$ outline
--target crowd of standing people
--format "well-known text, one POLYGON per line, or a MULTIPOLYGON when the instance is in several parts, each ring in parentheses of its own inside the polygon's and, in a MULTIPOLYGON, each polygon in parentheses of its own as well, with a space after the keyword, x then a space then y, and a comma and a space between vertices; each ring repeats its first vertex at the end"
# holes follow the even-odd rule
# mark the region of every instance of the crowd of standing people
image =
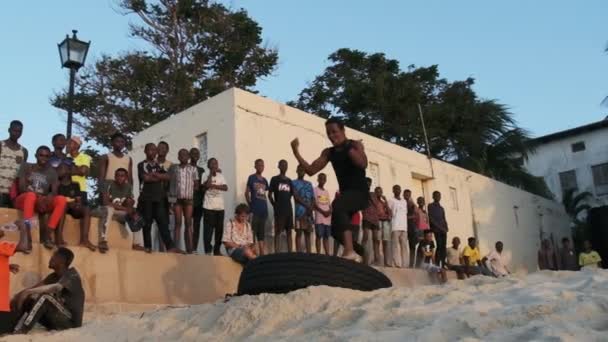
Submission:
MULTIPOLYGON (((439 190, 432 193, 433 202, 427 205, 423 196, 413 199, 411 191, 394 184, 391 197, 387 199, 381 186, 371 190, 372 180, 366 177, 367 159, 362 141, 346 139, 343 122, 331 117, 324 126, 332 146, 321 151, 320 156, 310 163, 300 154, 298 138, 290 143, 298 164, 294 181, 287 176, 288 162, 282 159, 278 164, 279 174, 268 180, 264 177, 265 163, 261 158, 254 162, 255 172, 246 180, 245 202, 237 205, 232 216, 225 221, 224 195, 229 189, 216 157, 207 160, 207 171, 199 166, 200 152, 197 148, 179 150, 176 164, 168 160, 169 144, 164 142, 145 144, 145 158, 135 166, 126 152, 126 138, 118 132, 111 137, 112 150, 98 160, 97 181, 100 197, 100 207, 92 208, 87 178, 91 174, 92 158, 81 150, 83 142, 79 137, 57 134, 51 138, 52 148, 42 145, 35 150, 35 163, 27 163, 29 153, 18 141, 23 131, 23 124, 17 120, 10 123, 9 138, 0 143, 0 206, 16 208, 24 215, 12 225, 20 232, 19 244, 0 242, 0 316, 12 309, 21 320, 10 331, 27 332, 35 322, 43 322, 50 328, 65 328, 81 326, 84 295, 79 275, 70 265, 75 255, 66 247, 62 232, 66 214, 80 220, 80 245, 93 251, 107 252, 110 248, 107 237, 111 219, 119 221, 131 232, 133 249, 151 252, 153 247, 153 223, 158 229, 159 249, 170 253, 196 254, 203 224, 203 249, 205 254, 221 255, 222 245, 230 257, 243 264, 269 252, 266 243, 266 227, 269 220, 269 202, 274 214, 274 252, 281 251, 281 238, 285 238, 288 252, 312 253, 312 235, 316 234, 316 252, 337 255, 341 246, 343 258, 379 266, 424 269, 439 283, 447 282, 446 270, 453 270, 462 278, 478 274, 503 278, 510 273, 503 243, 498 240, 493 251, 482 259, 475 237, 470 237, 461 251, 459 237, 453 238, 451 247, 447 247, 448 225, 439 190), (55 272, 34 287, 24 291, 8 304, 8 274, 19 270, 17 266, 8 264, 8 258, 16 252, 30 253, 32 246, 31 231, 37 213, 40 242, 46 248, 56 250, 48 266, 55 272), (321 172, 330 163, 340 186, 332 199, 326 187, 327 175, 321 172), (91 216, 101 217, 97 245, 88 240, 91 216), (134 197, 134 173, 139 181, 139 198, 134 197), (306 179, 306 175, 318 177, 316 186, 306 179), (330 252, 330 236, 336 242, 330 252), (365 253, 370 239, 372 248, 365 253), (291 236, 295 229, 295 245, 291 236)), ((571 269, 601 265, 601 259, 587 241, 577 263, 566 237, 562 251, 554 254, 545 240, 538 256, 540 269, 571 269)), ((0 333, 7 327, 0 324, 0 333)))

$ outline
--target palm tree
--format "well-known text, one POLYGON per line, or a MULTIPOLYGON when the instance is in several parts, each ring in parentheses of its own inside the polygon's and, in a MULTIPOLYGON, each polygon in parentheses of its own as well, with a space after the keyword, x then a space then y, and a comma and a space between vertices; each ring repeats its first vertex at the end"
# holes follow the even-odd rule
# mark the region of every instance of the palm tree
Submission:
POLYGON ((572 225, 572 234, 576 250, 580 251, 582 248, 582 242, 590 238, 589 229, 587 222, 580 219, 581 214, 592 208, 586 201, 592 198, 593 194, 587 191, 583 192, 577 194, 575 189, 571 189, 564 192, 562 200, 566 213, 570 216, 572 225))

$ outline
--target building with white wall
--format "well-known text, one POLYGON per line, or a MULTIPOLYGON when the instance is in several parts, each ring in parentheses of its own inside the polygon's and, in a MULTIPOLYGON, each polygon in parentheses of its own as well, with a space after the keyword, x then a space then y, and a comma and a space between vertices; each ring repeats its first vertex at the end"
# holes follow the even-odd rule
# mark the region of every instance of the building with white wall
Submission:
MULTIPOLYGON (((368 174, 388 195, 394 183, 412 189, 413 197, 424 196, 430 203, 432 191, 441 191, 450 231, 448 238, 459 236, 464 243, 469 236, 478 236, 482 253, 487 254, 500 239, 512 254, 512 267, 536 270, 536 254, 541 236, 556 239, 569 235, 568 219, 561 205, 483 176, 435 159, 429 159, 424 155, 351 129, 347 129, 347 136, 352 139, 361 139, 365 146, 369 162, 368 174)), ((238 89, 230 89, 167 119, 143 131, 133 139, 133 158, 138 162, 144 159, 143 146, 149 142, 167 141, 171 147, 169 158, 176 161, 178 148, 201 148, 201 167, 209 157, 217 157, 230 190, 225 196, 227 217, 238 202, 243 202, 247 177, 253 172, 254 161, 261 157, 266 163, 265 175, 268 179, 278 173, 278 160, 285 159, 289 162, 288 176, 295 178, 296 161, 291 152, 290 141, 297 136, 300 140, 300 151, 309 160, 318 157, 322 149, 329 146, 323 119, 288 106, 238 89)), ((327 188, 332 194, 338 189, 332 168, 328 166, 324 171, 328 176, 327 188)))
POLYGON ((534 153, 529 156, 524 165, 530 173, 543 178, 557 201, 561 203, 564 193, 569 189, 573 189, 579 192, 587 191, 593 194, 595 198, 590 203, 597 205, 608 205, 608 120, 601 121, 535 138, 532 142, 535 147, 534 153))

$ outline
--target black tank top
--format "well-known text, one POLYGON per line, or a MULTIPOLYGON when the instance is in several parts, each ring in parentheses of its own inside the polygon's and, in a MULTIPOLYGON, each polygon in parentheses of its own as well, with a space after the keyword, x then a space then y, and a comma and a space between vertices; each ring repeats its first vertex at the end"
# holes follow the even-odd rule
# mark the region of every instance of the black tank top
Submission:
POLYGON ((349 150, 353 147, 352 140, 348 140, 345 144, 337 148, 332 146, 329 150, 329 159, 334 169, 338 181, 340 192, 343 193, 347 191, 359 191, 367 193, 369 192, 369 188, 367 184, 365 169, 359 167, 352 161, 348 154, 349 150))

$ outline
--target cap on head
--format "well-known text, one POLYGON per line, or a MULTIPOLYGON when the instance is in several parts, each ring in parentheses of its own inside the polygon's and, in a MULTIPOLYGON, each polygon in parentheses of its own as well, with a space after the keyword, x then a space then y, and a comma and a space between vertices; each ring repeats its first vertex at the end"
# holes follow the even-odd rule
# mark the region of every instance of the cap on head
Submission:
POLYGON ((75 143, 79 146, 83 145, 82 144, 82 141, 80 137, 76 136, 72 136, 71 138, 70 136, 70 141, 76 142, 75 143))

